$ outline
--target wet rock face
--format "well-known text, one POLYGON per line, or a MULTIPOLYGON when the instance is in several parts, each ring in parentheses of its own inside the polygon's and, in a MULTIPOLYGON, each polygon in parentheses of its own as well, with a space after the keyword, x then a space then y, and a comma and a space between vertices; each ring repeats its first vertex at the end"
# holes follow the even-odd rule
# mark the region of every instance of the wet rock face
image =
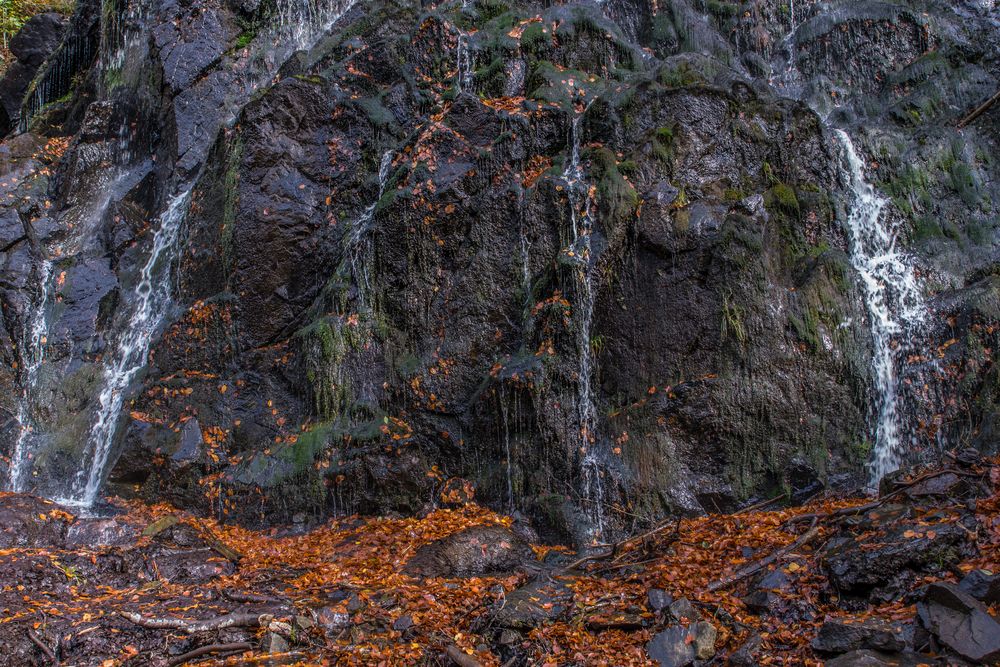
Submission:
MULTIPOLYGON (((990 87, 996 54, 980 37, 992 29, 974 10, 928 7, 928 17, 892 3, 669 3, 669 8, 618 0, 599 7, 470 4, 418 9, 405 3, 377 2, 351 9, 320 38, 306 39, 284 3, 159 4, 147 17, 126 16, 106 44, 133 45, 121 69, 90 67, 68 101, 50 100, 36 115, 31 151, 7 141, 18 196, 2 215, 6 358, 19 359, 37 295, 25 292, 47 255, 53 259, 44 357, 31 396, 33 488, 52 494, 82 466, 108 368, 142 300, 136 291, 166 208, 190 188, 179 246, 157 263, 174 302, 151 326, 150 350, 139 350, 109 455, 108 487, 250 523, 284 522, 299 514, 420 512, 450 476, 469 479, 483 502, 528 513, 547 539, 580 540, 623 527, 617 505, 645 517, 733 508, 750 497, 787 491, 793 499, 812 495, 824 483, 857 484, 869 453, 871 337, 846 234, 839 158, 816 112, 781 95, 799 96, 841 126, 865 121, 858 143, 921 264, 933 265, 941 318, 929 335, 949 371, 921 381, 930 359, 908 359, 906 386, 928 388, 905 398, 926 440, 963 422, 987 448, 995 409, 990 352, 999 315, 991 267, 996 164, 981 157, 998 141, 988 121, 953 136, 958 107, 990 87), (924 222, 942 212, 962 233, 936 236, 924 222), (63 153, 46 157, 44 138, 63 136, 63 153), (978 235, 963 263, 956 245, 968 234, 978 235), (934 174, 906 172, 907 165, 934 163, 934 174), (944 418, 966 408, 972 421, 944 418), (957 385, 965 402, 947 403, 957 385), (316 48, 291 55, 292 43, 316 48)), ((69 36, 88 35, 100 13, 83 3, 69 36)))

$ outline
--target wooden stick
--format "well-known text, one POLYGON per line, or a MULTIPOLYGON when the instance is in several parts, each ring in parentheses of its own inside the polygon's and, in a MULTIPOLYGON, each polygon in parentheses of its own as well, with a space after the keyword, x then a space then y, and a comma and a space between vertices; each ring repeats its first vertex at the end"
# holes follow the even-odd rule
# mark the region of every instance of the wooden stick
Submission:
POLYGON ((796 550, 815 539, 819 533, 818 520, 814 518, 810 527, 806 532, 791 544, 774 552, 768 556, 742 568, 732 575, 711 583, 707 588, 710 593, 727 587, 755 573, 789 553, 796 550))
POLYGON ((204 646, 185 653, 171 660, 167 663, 167 667, 175 667, 195 658, 213 653, 228 652, 241 652, 252 649, 252 645, 248 642, 234 642, 236 643, 218 644, 213 644, 204 646))
POLYGON ((27 634, 32 643, 40 649, 53 665, 59 665, 60 662, 52 650, 44 643, 41 640, 31 628, 27 628, 27 634))
POLYGON ((268 614, 233 613, 204 620, 193 620, 165 617, 144 617, 138 613, 121 611, 118 613, 124 618, 140 626, 155 629, 173 629, 182 630, 190 634, 205 632, 233 627, 253 627, 266 625, 274 617, 268 614))
POLYGON ((997 91, 994 95, 959 121, 957 125, 959 129, 963 128, 981 115, 1000 99, 1000 91, 997 91))

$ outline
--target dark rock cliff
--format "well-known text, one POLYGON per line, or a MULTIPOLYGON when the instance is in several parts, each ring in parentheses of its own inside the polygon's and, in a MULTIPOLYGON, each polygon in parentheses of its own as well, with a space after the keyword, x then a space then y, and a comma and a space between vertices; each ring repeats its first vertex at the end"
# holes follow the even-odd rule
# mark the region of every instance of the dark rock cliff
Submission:
POLYGON ((549 539, 589 539, 671 514, 730 509, 757 495, 810 496, 823 485, 861 485, 874 436, 871 318, 849 253, 843 152, 828 128, 846 128, 864 156, 869 178, 891 199, 888 215, 930 301, 926 330, 896 339, 909 458, 935 458, 943 446, 967 442, 994 452, 1000 387, 991 358, 998 320, 998 108, 959 131, 956 121, 997 89, 998 27, 993 2, 647 2, 630 0, 546 6, 490 0, 424 6, 379 0, 343 6, 264 2, 153 3, 81 3, 61 47, 48 59, 21 109, 22 129, 4 142, 2 274, 5 454, 28 453, 23 486, 52 496, 76 495, 97 484, 250 523, 282 522, 297 514, 416 512, 438 500, 448 478, 467 478, 487 504, 526 513, 549 539), (57 67, 72 72, 69 89, 39 97, 37 86, 57 67), (96 426, 109 413, 107 464, 93 474, 96 426))

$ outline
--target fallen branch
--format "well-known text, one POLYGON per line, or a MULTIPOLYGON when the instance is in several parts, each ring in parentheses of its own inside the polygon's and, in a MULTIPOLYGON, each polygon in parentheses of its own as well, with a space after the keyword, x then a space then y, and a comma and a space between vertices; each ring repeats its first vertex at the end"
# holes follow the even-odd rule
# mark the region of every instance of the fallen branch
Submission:
POLYGON ((481 663, 473 657, 463 652, 456 645, 449 645, 445 650, 447 657, 453 662, 460 667, 483 667, 482 663, 481 663))
POLYGON ((674 531, 671 537, 671 542, 677 540, 680 534, 681 519, 677 518, 675 524, 673 520, 665 521, 652 529, 644 533, 634 537, 626 539, 609 546, 606 551, 598 553, 589 554, 580 558, 563 568, 564 572, 576 569, 580 566, 588 562, 615 557, 614 562, 620 559, 616 557, 627 546, 634 543, 644 541, 662 532, 667 528, 674 524, 674 531))
POLYGON ((174 658, 167 663, 167 667, 175 667, 183 664, 195 658, 214 653, 231 653, 247 651, 252 649, 252 645, 248 642, 234 642, 236 643, 218 644, 213 644, 201 647, 188 652, 174 658))
POLYGON ((961 119, 957 125, 959 129, 963 128, 981 115, 986 111, 994 104, 1000 100, 1000 90, 978 107, 961 119))
POLYGON ((757 572, 789 553, 794 551, 807 544, 819 535, 818 519, 814 518, 809 529, 791 544, 772 553, 768 556, 741 568, 731 575, 711 583, 707 588, 710 593, 727 587, 757 572))
POLYGON ((33 644, 40 649, 53 665, 59 665, 60 661, 55 654, 38 636, 30 627, 27 631, 28 637, 33 644))
POLYGON ((234 627, 249 627, 266 626, 274 616, 268 614, 233 613, 204 620, 193 620, 165 617, 144 617, 138 613, 121 611, 118 613, 124 618, 140 626, 153 629, 171 629, 182 630, 190 634, 217 630, 234 627))

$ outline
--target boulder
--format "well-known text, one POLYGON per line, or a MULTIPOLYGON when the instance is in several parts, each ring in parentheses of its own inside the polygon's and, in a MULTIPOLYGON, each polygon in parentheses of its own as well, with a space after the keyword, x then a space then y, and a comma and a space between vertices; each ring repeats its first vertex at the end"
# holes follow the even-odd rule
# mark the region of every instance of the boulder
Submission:
POLYGON ((891 583, 901 574, 907 571, 923 571, 956 563, 969 548, 969 532, 956 522, 945 522, 931 526, 907 523, 882 525, 885 535, 862 541, 860 537, 831 541, 824 558, 824 566, 832 584, 840 590, 852 594, 864 594, 873 588, 891 583))
POLYGON ((673 601, 673 597, 665 591, 654 587, 647 592, 647 603, 649 608, 654 611, 659 612, 669 607, 673 601))
POLYGON ((132 543, 139 537, 139 530, 132 524, 111 516, 111 518, 99 518, 79 519, 69 526, 66 535, 66 546, 83 546, 88 547, 111 546, 124 546, 132 543))
POLYGON ((152 578, 165 580, 174 583, 197 583, 232 574, 236 569, 231 560, 219 557, 212 549, 205 549, 179 550, 165 549, 159 550, 150 562, 149 573, 152 578))
POLYGON ((917 605, 918 616, 923 626, 936 637, 940 643, 964 658, 982 664, 988 664, 1000 661, 1000 624, 987 613, 980 602, 954 584, 946 583, 935 583, 927 587, 923 601, 917 605))
POLYGON ((508 529, 500 526, 475 526, 420 547, 404 567, 404 572, 412 576, 433 577, 475 577, 512 571, 532 556, 530 548, 508 529))
POLYGON ((16 35, 10 40, 9 49, 21 63, 38 67, 60 43, 64 29, 64 24, 62 16, 56 13, 51 12, 36 15, 30 18, 16 35))
POLYGON ((873 649, 885 651, 900 651, 906 647, 903 625, 877 619, 836 618, 826 620, 820 628, 816 638, 812 642, 812 646, 817 652, 837 654, 863 649, 873 649))
POLYGON ((927 667, 941 663, 934 658, 920 654, 910 653, 887 653, 866 649, 849 652, 825 662, 826 667, 927 667))

